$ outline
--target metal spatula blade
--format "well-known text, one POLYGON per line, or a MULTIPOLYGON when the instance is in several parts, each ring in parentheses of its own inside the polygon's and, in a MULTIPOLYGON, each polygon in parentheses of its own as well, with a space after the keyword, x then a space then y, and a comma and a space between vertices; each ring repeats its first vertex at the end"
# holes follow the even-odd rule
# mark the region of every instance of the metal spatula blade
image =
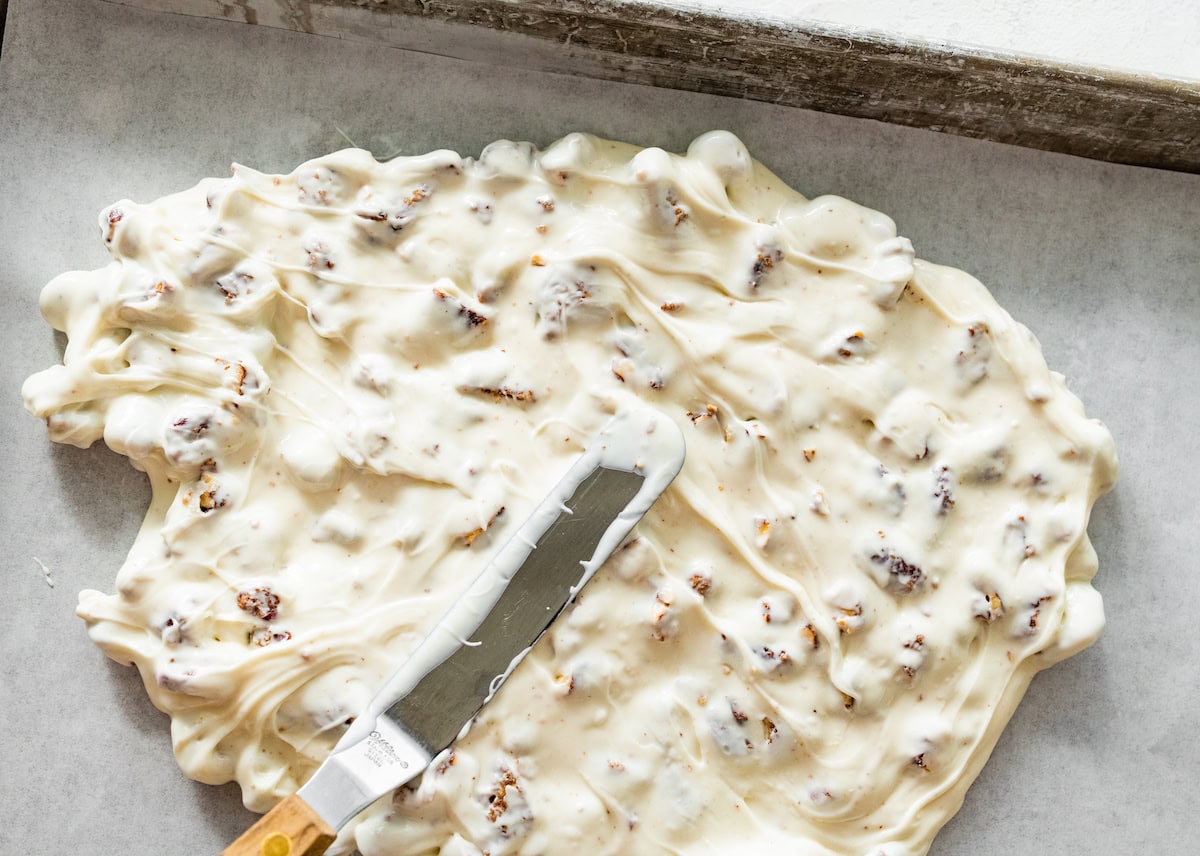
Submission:
POLYGON ((495 555, 474 582, 357 719, 307 784, 261 819, 224 852, 223 856, 314 856, 324 852, 340 827, 377 799, 419 775, 435 755, 452 743, 584 584, 618 546, 680 471, 684 454, 684 439, 674 423, 654 411, 640 411, 615 418, 598 436, 512 538, 495 555))

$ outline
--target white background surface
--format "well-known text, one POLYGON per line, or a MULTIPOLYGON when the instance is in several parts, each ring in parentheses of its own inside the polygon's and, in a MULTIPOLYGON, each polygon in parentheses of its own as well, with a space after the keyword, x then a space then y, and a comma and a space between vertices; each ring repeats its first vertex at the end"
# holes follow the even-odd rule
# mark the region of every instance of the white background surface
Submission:
POLYGON ((471 155, 498 136, 545 143, 574 129, 679 150, 702 131, 721 126, 739 134, 758 157, 807 195, 836 192, 891 214, 924 258, 968 269, 1041 338, 1049 361, 1113 431, 1122 459, 1121 482, 1096 510, 1091 529, 1102 562, 1097 584, 1107 602, 1110 626, 1097 646, 1038 677, 962 811, 934 844, 933 856, 1193 855, 1200 768, 1197 605, 1200 601, 1200 485, 1194 437, 1200 418, 1200 177, 1126 167, 764 104, 498 68, 263 28, 148 13, 90 0, 13 0, 0 74, 0 348, 0 605, 0 752, 0 854, 7 856, 214 854, 249 821, 232 786, 214 788, 185 781, 171 760, 167 721, 149 706, 135 673, 103 659, 72 612, 80 588, 110 589, 149 498, 143 478, 101 446, 85 452, 48 443, 44 427, 21 410, 19 392, 24 377, 59 360, 55 338, 37 314, 37 294, 57 272, 106 262, 96 222, 98 210, 121 197, 147 201, 226 171, 232 159, 273 172, 344 145, 337 127, 379 155, 450 147, 471 155), (49 587, 34 557, 49 565, 56 585, 49 587))
POLYGON ((1200 0, 653 0, 668 5, 693 6, 858 27, 933 41, 946 41, 1049 57, 1089 66, 1109 67, 1200 81, 1200 0))

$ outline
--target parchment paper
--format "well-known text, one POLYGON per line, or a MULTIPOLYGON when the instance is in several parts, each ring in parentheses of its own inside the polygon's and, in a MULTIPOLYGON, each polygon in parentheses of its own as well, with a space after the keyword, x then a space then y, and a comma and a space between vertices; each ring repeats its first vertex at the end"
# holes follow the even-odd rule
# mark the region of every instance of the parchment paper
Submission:
POLYGON ((80 588, 110 589, 149 499, 143 477, 101 446, 84 452, 48 443, 44 427, 21 410, 21 380, 59 359, 58 343, 37 312, 37 296, 44 283, 63 270, 104 264, 96 212, 122 196, 144 202, 226 171, 232 159, 274 172, 347 144, 344 135, 381 156, 447 147, 473 154, 495 137, 526 138, 543 145, 574 129, 680 151, 698 133, 720 126, 739 134, 754 154, 809 197, 832 191, 891 214, 922 257, 971 270, 1042 340, 1048 359, 1116 435, 1123 471, 1117 490, 1098 505, 1092 524, 1110 625, 1099 645, 1039 676, 966 804, 935 844, 934 856, 1022 854, 1193 854, 1200 781, 1200 670, 1197 441, 1200 401, 1200 177, 1124 167, 749 102, 523 72, 260 28, 143 12, 91 0, 12 0, 0 69, 0 328, 2 339, 0 514, 0 701, 0 855, 215 853, 251 820, 234 787, 189 783, 173 765, 166 719, 147 703, 135 672, 107 661, 89 642, 73 610, 80 588))

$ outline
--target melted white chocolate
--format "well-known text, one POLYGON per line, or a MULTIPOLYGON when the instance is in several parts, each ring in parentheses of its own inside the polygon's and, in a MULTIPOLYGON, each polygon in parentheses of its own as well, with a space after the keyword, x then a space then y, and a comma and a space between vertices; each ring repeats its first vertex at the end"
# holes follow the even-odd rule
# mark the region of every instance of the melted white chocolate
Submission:
POLYGON ((29 378, 23 394, 55 440, 86 446, 100 438, 149 474, 154 499, 112 595, 84 591, 78 611, 107 655, 138 666, 153 702, 170 715, 176 756, 185 773, 204 782, 239 781, 248 806, 262 811, 304 782, 371 697, 611 416, 648 403, 682 426, 689 449, 685 468, 669 490, 457 742, 414 786, 371 808, 339 840, 367 855, 768 852, 906 856, 924 853, 977 774, 1033 674, 1094 641, 1104 622, 1085 525, 1092 505, 1116 475, 1112 439, 1045 365, 1036 341, 969 275, 917 261, 889 218, 834 196, 807 201, 758 164, 727 132, 699 137, 683 157, 572 134, 545 150, 499 141, 473 160, 445 151, 380 164, 363 151, 342 151, 274 177, 247 169, 144 206, 122 201, 101 216, 110 266, 59 277, 42 294, 44 316, 70 338, 63 364, 29 378))

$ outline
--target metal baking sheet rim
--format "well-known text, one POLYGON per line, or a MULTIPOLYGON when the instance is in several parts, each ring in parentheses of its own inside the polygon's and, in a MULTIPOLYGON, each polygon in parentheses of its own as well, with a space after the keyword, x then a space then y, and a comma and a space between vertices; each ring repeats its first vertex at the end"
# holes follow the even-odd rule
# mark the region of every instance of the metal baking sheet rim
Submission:
POLYGON ((157 12, 206 17, 375 43, 448 57, 744 98, 886 122, 1119 163, 1200 173, 1200 82, 1073 65, 1053 60, 762 16, 749 16, 650 2, 636 4, 636 15, 627 0, 373 0, 105 0, 157 12))

